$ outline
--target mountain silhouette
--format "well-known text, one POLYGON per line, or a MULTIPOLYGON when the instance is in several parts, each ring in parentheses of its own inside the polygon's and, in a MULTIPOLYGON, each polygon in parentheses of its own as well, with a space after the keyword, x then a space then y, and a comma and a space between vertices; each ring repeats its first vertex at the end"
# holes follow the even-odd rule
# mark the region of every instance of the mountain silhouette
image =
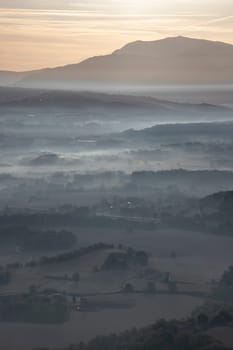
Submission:
MULTIPOLYGON (((181 37, 175 37, 152 41, 138 41, 130 43, 108 55, 93 57, 85 60, 80 63, 60 67, 43 69, 24 73, 20 75, 16 74, 15 82, 17 86, 32 87, 58 87, 62 84, 68 84, 75 85, 84 83, 141 84, 204 84, 213 83, 220 84, 233 82, 233 45, 219 42, 181 37)), ((8 72, 12 85, 12 74, 8 72)), ((4 72, 0 73, 0 81, 4 72)), ((5 73, 5 84, 7 79, 5 73)))

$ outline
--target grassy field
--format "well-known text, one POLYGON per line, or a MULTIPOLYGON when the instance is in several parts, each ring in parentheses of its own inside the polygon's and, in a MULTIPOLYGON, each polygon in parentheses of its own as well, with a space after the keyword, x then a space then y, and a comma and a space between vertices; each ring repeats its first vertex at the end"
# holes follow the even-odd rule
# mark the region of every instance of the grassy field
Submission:
POLYGON ((232 328, 228 327, 217 327, 219 328, 214 328, 207 332, 207 334, 221 342, 225 347, 232 349, 233 347, 233 333, 232 328))
MULTIPOLYGON (((98 306, 92 310, 80 312, 72 311, 71 318, 67 323, 60 325, 35 325, 0 323, 0 330, 1 345, 6 350, 31 350, 35 347, 62 347, 68 344, 87 340, 97 335, 123 331, 129 328, 146 326, 161 318, 182 318, 188 316, 204 300, 186 295, 163 295, 129 294, 122 295, 118 294, 113 296, 89 297, 89 302, 98 306)), ((163 272, 169 272, 173 280, 177 281, 178 290, 186 292, 208 292, 211 287, 211 279, 218 279, 226 268, 233 263, 233 242, 231 238, 208 235, 196 232, 188 232, 175 230, 145 231, 136 230, 132 233, 127 233, 123 230, 114 231, 102 230, 84 230, 78 234, 82 245, 100 241, 108 243, 122 243, 135 249, 143 249, 149 252, 150 256, 149 262, 151 267, 163 272), (176 251, 177 258, 171 258, 171 251, 176 251)), ((9 285, 0 288, 0 293, 19 293, 25 291, 32 283, 41 288, 54 288, 74 293, 96 293, 118 291, 124 281, 135 281, 135 275, 138 271, 103 271, 96 273, 92 272, 95 266, 101 266, 109 253, 116 250, 104 250, 88 254, 78 259, 62 263, 20 269, 14 272, 12 281, 9 285), (45 275, 58 275, 71 274, 78 271, 81 277, 80 282, 53 280, 47 279, 45 275)))
POLYGON ((0 324, 0 333, 1 345, 4 350, 31 350, 36 347, 51 347, 61 348, 68 344, 75 343, 87 340, 97 335, 119 332, 134 327, 140 327, 148 325, 161 318, 182 318, 187 316, 191 313, 192 309, 200 305, 202 301, 200 299, 184 296, 147 296, 139 295, 128 298, 130 296, 118 296, 111 300, 119 303, 126 302, 131 302, 134 306, 127 308, 117 308, 99 311, 100 312, 73 312, 71 320, 63 325, 54 325, 50 326, 40 325, 8 324, 0 324))

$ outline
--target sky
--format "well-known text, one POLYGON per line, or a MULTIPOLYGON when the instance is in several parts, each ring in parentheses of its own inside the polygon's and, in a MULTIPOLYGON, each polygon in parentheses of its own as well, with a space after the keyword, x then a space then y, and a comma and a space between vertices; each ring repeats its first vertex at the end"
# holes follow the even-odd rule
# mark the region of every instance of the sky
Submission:
POLYGON ((129 42, 137 40, 155 40, 178 35, 228 42, 233 44, 233 0, 0 0, 0 70, 9 70, 20 71, 58 66, 78 62, 91 56, 107 54, 129 42))

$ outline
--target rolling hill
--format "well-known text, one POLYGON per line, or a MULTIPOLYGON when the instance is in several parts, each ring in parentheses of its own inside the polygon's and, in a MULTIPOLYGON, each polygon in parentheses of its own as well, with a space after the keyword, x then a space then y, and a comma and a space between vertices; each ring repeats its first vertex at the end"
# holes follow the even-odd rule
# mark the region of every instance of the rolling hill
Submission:
POLYGON ((0 90, 0 110, 3 110, 15 108, 34 108, 45 109, 43 110, 54 108, 71 109, 75 108, 93 110, 99 109, 103 111, 109 110, 111 112, 123 110, 129 113, 142 113, 143 115, 160 116, 184 116, 182 117, 194 116, 211 117, 215 115, 221 116, 223 118, 232 118, 232 109, 221 106, 212 105, 203 103, 199 104, 179 103, 167 101, 145 96, 136 96, 116 94, 112 94, 72 91, 61 91, 51 90, 2 87, 0 90))

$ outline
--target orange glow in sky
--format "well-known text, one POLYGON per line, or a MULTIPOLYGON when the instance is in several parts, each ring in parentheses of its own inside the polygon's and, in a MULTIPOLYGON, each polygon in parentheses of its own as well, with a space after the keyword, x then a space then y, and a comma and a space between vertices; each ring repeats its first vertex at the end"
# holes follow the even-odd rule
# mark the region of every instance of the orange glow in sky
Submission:
POLYGON ((76 63, 91 56, 109 53, 131 41, 140 40, 154 40, 166 37, 179 35, 228 42, 233 44, 233 0, 197 0, 193 1, 181 0, 103 0, 26 0, 0 0, 0 70, 26 70, 50 66, 50 67, 72 63, 76 63))

